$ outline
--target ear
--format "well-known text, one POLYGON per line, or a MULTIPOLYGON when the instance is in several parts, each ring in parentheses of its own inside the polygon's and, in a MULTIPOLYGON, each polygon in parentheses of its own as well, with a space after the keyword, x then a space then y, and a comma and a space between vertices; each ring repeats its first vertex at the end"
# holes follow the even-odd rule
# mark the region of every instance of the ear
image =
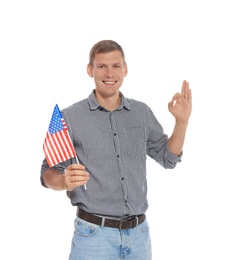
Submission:
POLYGON ((122 65, 124 66, 124 76, 125 78, 128 72, 128 69, 127 64, 122 65))
POLYGON ((90 64, 88 64, 87 67, 87 72, 90 77, 93 77, 93 73, 92 68, 90 64))

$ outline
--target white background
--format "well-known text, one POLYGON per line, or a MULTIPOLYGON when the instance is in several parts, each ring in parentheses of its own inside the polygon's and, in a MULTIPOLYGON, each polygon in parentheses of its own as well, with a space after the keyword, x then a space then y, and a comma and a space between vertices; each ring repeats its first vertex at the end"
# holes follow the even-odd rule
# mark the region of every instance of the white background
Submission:
POLYGON ((172 132, 175 120, 168 111, 167 104, 175 93, 180 90, 183 79, 188 80, 193 92, 193 109, 187 133, 182 162, 173 170, 164 170, 152 160, 148 160, 148 188, 149 208, 147 213, 149 221, 153 248, 153 260, 200 260, 204 259, 225 260, 226 224, 225 201, 226 197, 225 182, 225 96, 226 49, 225 30, 226 20, 224 2, 219 0, 209 1, 200 0, 180 1, 117 0, 111 1, 104 0, 60 1, 41 0, 37 1, 18 1, 2 0, 0 4, 0 46, 1 126, 0 145, 1 149, 0 220, 0 236, 1 242, 0 259, 47 260, 67 260, 70 249, 75 212, 64 192, 58 192, 42 188, 39 182, 40 168, 44 156, 42 146, 54 106, 57 102, 61 109, 88 96, 94 87, 93 81, 86 73, 89 51, 93 44, 102 39, 112 39, 121 44, 124 49, 129 69, 129 73, 121 90, 125 96, 146 102, 152 109, 168 134, 172 132))

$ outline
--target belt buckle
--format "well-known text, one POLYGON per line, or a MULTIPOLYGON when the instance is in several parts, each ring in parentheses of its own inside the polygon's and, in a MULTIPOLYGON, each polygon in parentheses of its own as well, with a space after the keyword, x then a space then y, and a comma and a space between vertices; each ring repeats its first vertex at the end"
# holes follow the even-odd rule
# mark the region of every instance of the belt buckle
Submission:
POLYGON ((122 230, 122 223, 124 220, 122 217, 119 221, 119 230, 122 230))
MULTIPOLYGON (((138 218, 138 216, 135 216, 132 220, 133 222, 133 224, 132 228, 137 227, 139 223, 138 218)), ((122 223, 128 221, 128 220, 121 218, 119 221, 119 230, 122 230, 122 223)))
POLYGON ((138 216, 135 216, 133 220, 134 224, 134 227, 137 227, 139 225, 139 221, 138 216))

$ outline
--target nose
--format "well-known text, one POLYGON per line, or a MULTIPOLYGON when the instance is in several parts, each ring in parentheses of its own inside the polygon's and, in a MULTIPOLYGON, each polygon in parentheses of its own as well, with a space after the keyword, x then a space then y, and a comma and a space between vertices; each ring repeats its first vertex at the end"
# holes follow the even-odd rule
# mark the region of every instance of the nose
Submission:
POLYGON ((105 73, 105 77, 106 77, 110 78, 114 76, 113 69, 111 68, 106 68, 105 73))

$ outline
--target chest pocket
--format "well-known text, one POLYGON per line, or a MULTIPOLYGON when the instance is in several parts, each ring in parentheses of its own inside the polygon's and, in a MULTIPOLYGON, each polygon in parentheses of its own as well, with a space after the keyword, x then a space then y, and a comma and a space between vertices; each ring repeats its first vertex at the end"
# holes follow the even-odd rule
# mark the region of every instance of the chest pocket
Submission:
POLYGON ((123 141, 124 145, 122 148, 124 153, 129 154, 137 155, 142 154, 146 154, 146 141, 145 128, 143 127, 128 127, 124 128, 124 139, 123 141))

